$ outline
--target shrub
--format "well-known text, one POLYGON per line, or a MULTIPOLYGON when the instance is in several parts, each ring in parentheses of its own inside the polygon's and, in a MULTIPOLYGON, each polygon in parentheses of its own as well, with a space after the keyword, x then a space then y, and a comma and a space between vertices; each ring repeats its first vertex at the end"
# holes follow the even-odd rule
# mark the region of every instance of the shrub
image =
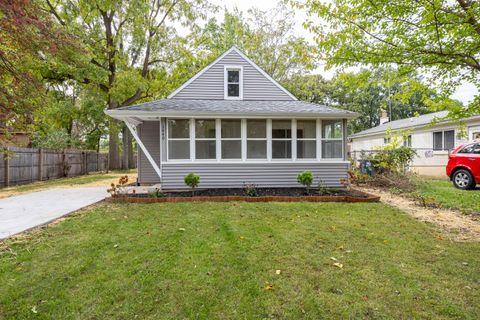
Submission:
POLYGON ((159 198, 167 196, 158 188, 155 189, 155 190, 148 193, 148 197, 153 198, 159 198))
POLYGON ((194 174, 195 173, 188 173, 184 178, 184 183, 191 188, 192 192, 192 196, 194 196, 195 189, 197 188, 200 182, 200 178, 199 176, 194 174))
POLYGON ((384 147, 379 149, 374 153, 368 156, 367 160, 371 161, 374 167, 381 169, 381 171, 385 172, 404 173, 406 168, 416 155, 416 151, 412 148, 403 146, 397 147, 387 145, 384 147))
POLYGON ((126 174, 125 176, 121 176, 119 179, 118 184, 111 183, 111 188, 107 189, 107 192, 111 194, 113 196, 117 196, 124 195, 127 193, 127 189, 125 188, 128 184, 128 177, 126 174))
POLYGON ((297 175, 297 182, 305 186, 307 190, 307 193, 309 193, 309 190, 313 182, 314 176, 313 178, 313 173, 310 171, 303 171, 297 175))
POLYGON ((250 197, 254 197, 258 196, 257 187, 255 184, 245 184, 244 182, 244 191, 246 195, 250 197))

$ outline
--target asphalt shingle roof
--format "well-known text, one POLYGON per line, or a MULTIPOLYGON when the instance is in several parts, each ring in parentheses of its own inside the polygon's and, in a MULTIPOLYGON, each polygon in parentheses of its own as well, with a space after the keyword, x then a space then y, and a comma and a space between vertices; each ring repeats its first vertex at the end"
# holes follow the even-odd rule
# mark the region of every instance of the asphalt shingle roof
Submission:
POLYGON ((165 99, 115 109, 119 111, 126 110, 126 111, 159 112, 204 113, 221 113, 242 114, 246 113, 273 114, 286 114, 290 113, 294 114, 303 113, 308 114, 312 113, 339 116, 354 117, 358 115, 354 112, 330 107, 318 104, 292 100, 291 101, 245 100, 192 100, 170 99, 165 99))
POLYGON ((413 117, 399 120, 392 121, 366 130, 350 135, 350 138, 360 137, 363 136, 373 134, 386 132, 387 129, 396 130, 426 125, 430 123, 435 119, 438 118, 440 119, 448 115, 448 111, 442 111, 433 113, 421 115, 417 117, 413 117))

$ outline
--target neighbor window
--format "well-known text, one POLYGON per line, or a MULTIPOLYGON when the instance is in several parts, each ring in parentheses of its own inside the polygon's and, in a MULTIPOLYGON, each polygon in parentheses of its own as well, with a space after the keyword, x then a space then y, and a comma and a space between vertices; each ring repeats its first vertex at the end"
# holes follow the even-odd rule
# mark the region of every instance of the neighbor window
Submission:
POLYGON ((302 159, 311 159, 316 158, 316 120, 297 120, 297 158, 302 159))
POLYGON ((272 159, 288 159, 292 157, 291 149, 292 143, 291 124, 292 126, 291 120, 272 120, 272 159))
POLYGON ((412 136, 410 135, 403 137, 403 146, 406 147, 412 147, 412 136))
POLYGON ((242 67, 225 67, 225 99, 242 99, 242 87, 241 83, 242 79, 242 67))
POLYGON ((247 159, 265 159, 267 156, 267 151, 266 153, 267 145, 266 124, 266 120, 247 119, 247 159))
POLYGON ((322 158, 343 158, 343 122, 340 120, 326 120, 322 122, 322 158))
POLYGON ((241 119, 235 119, 229 120, 225 119, 221 121, 221 159, 241 159, 241 119))
POLYGON ((216 159, 216 127, 214 119, 196 119, 195 122, 195 159, 216 159))
POLYGON ((453 130, 450 130, 446 131, 442 131, 434 132, 433 135, 433 149, 437 151, 444 150, 449 150, 454 149, 455 141, 455 131, 453 130))
POLYGON ((186 119, 168 119, 168 159, 190 159, 190 137, 189 124, 190 120, 186 119))

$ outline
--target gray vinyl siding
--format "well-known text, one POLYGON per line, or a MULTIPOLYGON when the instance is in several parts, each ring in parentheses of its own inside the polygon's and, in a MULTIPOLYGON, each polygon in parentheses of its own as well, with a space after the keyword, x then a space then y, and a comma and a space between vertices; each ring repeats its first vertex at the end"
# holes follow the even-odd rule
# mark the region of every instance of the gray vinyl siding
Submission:
POLYGON ((266 77, 247 61, 240 56, 237 52, 232 51, 220 60, 218 62, 171 98, 174 99, 203 99, 224 100, 224 65, 239 65, 243 66, 243 100, 293 100, 292 98, 266 77))
POLYGON ((203 163, 182 164, 168 163, 163 165, 162 176, 163 177, 162 188, 167 189, 182 189, 186 188, 183 181, 184 176, 190 172, 193 172, 201 177, 199 188, 241 188, 244 183, 252 183, 260 187, 297 187, 301 186, 297 182, 297 174, 305 170, 311 170, 315 177, 314 186, 317 186, 320 178, 323 184, 328 187, 341 187, 340 179, 347 178, 347 172, 349 167, 349 163, 265 163, 261 164, 247 163, 203 163))
MULTIPOLYGON (((141 140, 157 164, 160 165, 160 142, 159 121, 148 121, 142 123, 139 127, 139 135, 141 140)), ((160 179, 145 155, 139 147, 138 149, 139 159, 138 168, 138 172, 139 182, 143 184, 152 184, 159 183, 160 179)))

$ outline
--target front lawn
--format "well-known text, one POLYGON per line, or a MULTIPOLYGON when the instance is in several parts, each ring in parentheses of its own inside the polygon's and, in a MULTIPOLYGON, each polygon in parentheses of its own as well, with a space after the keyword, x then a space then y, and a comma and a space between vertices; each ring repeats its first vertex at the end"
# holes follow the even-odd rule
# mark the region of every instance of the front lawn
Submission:
POLYGON ((428 203, 438 205, 445 208, 460 210, 461 211, 468 214, 475 213, 480 213, 480 186, 477 186, 477 189, 473 190, 462 190, 456 189, 450 181, 423 177, 415 177, 414 182, 417 188, 417 194, 422 196, 426 201, 428 203))
POLYGON ((409 319, 414 318, 437 319, 476 319, 480 313, 480 243, 455 243, 444 239, 433 226, 419 222, 401 212, 381 204, 253 203, 227 203, 111 204, 100 204, 62 222, 27 236, 5 241, 0 252, 0 318, 33 319, 222 319, 344 319, 348 318, 375 319, 409 319))

